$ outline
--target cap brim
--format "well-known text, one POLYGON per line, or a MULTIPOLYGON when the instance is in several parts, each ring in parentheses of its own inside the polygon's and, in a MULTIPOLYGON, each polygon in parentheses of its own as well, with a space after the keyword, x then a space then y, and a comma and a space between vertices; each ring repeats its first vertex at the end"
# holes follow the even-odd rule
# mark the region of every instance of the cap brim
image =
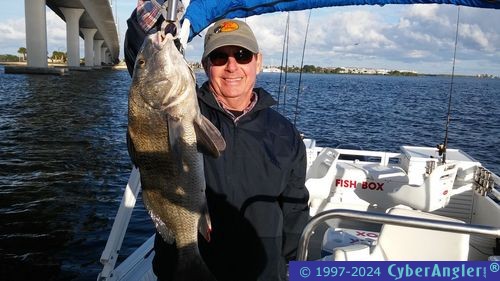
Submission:
POLYGON ((215 39, 205 50, 202 57, 203 61, 210 53, 218 48, 226 46, 236 46, 241 47, 247 49, 253 53, 258 53, 259 51, 257 45, 246 37, 235 35, 230 36, 225 36, 215 39))

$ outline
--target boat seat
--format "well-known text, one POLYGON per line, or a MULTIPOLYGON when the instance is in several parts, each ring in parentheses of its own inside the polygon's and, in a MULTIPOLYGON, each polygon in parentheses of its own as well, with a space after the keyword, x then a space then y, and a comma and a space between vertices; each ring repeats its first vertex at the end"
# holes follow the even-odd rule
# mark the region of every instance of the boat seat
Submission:
MULTIPOLYGON (((435 260, 464 261, 468 259, 469 245, 469 235, 465 234, 450 232, 384 224, 381 229, 379 238, 374 246, 359 244, 351 245, 334 249, 332 257, 334 260, 349 261, 399 261, 403 260, 414 261, 435 260)), ((387 212, 392 215, 398 215, 430 219, 453 222, 463 222, 459 220, 414 210, 398 208, 391 208, 387 212)))
POLYGON ((335 150, 328 148, 322 150, 310 167, 308 171, 307 178, 305 185, 309 192, 310 200, 311 215, 314 215, 320 204, 327 198, 328 198, 331 192, 333 182, 337 172, 336 165, 339 155, 335 150))

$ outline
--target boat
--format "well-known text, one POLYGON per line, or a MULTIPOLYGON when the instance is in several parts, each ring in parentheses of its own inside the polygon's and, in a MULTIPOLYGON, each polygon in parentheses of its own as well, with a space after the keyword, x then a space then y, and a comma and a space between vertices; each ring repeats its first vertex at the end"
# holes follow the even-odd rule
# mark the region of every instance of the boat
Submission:
MULTIPOLYGON (((405 260, 441 260, 460 261, 483 260, 500 261, 500 177, 462 150, 439 147, 401 146, 399 152, 373 151, 352 147, 319 147, 314 139, 304 138, 308 157, 306 185, 310 193, 310 211, 312 218, 305 228, 298 246, 298 260, 390 261, 405 260)), ((367 4, 412 4, 412 0, 278 1, 255 0, 250 1, 190 0, 182 1, 187 8, 181 31, 183 45, 220 17, 240 18, 263 13, 309 9, 329 6, 367 4)), ((98 277, 98 281, 117 280, 156 280, 152 267, 154 234, 144 238, 145 242, 116 267, 120 249, 140 188, 139 171, 133 168, 104 250, 100 258, 103 268, 98 277)), ((499 1, 463 0, 417 0, 418 3, 443 3, 495 9, 500 9, 499 1)))
POLYGON ((264 67, 262 70, 262 72, 273 73, 281 73, 283 72, 280 68, 276 67, 264 67))

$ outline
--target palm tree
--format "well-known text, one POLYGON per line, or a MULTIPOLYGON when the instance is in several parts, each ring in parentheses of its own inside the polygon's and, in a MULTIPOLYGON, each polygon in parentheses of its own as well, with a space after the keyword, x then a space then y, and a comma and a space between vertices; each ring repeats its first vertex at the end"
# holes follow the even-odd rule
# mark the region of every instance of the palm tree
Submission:
POLYGON ((20 47, 17 52, 18 52, 18 53, 23 55, 23 59, 25 62, 26 58, 27 50, 25 47, 20 47))
POLYGON ((53 51, 52 56, 50 57, 52 60, 56 60, 58 62, 65 62, 66 60, 66 53, 58 51, 53 51))

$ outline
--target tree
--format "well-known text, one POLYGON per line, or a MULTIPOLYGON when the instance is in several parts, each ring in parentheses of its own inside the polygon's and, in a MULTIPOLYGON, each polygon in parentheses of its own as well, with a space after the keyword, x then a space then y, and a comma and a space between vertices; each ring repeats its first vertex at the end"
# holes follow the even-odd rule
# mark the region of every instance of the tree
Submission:
POLYGON ((50 57, 53 62, 55 61, 58 62, 66 62, 66 53, 58 51, 53 51, 52 56, 50 57))
POLYGON ((18 53, 23 55, 23 60, 25 61, 26 59, 27 49, 24 47, 20 47, 17 52, 18 53))
POLYGON ((15 62, 19 61, 19 57, 17 56, 12 55, 8 54, 4 54, 6 55, 0 55, 0 62, 15 62))
POLYGON ((304 65, 303 68, 303 72, 308 73, 312 73, 316 72, 316 67, 313 65, 304 65))

